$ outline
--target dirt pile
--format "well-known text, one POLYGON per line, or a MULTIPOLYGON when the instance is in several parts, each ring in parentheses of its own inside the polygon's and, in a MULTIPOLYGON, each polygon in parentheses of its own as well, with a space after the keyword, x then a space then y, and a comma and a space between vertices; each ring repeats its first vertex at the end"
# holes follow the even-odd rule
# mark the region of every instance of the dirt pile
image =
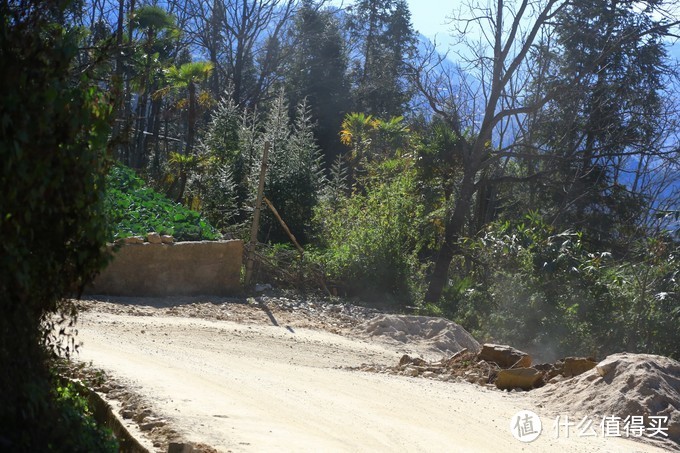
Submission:
MULTIPOLYGON (((622 422, 628 417, 643 417, 645 436, 658 424, 667 428, 668 439, 675 442, 673 448, 680 449, 680 362, 659 355, 620 353, 608 356, 593 369, 573 378, 537 390, 533 393, 545 407, 558 413, 574 415, 583 414, 588 416, 619 417, 622 422)), ((663 434, 659 433, 654 438, 664 439, 663 434)))
POLYGON ((423 355, 434 356, 450 356, 464 349, 476 353, 481 350, 480 344, 461 326, 451 321, 441 318, 421 316, 381 314, 357 326, 352 330, 352 334, 361 337, 378 338, 402 345, 408 349, 423 355))

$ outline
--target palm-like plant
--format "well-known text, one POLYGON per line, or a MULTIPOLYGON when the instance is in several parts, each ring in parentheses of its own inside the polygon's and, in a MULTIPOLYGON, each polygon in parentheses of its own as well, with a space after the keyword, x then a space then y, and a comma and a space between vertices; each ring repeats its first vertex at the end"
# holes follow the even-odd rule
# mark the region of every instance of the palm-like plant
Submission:
POLYGON ((365 160, 365 155, 370 147, 372 139, 372 132, 374 128, 375 119, 371 115, 367 115, 363 113, 348 113, 342 123, 340 135, 341 142, 350 147, 350 151, 347 157, 348 165, 348 178, 351 187, 354 184, 356 177, 355 173, 362 160, 365 160))
POLYGON ((149 123, 154 121, 154 117, 147 118, 147 107, 149 99, 149 93, 154 91, 158 84, 164 62, 168 59, 169 50, 179 33, 174 17, 163 9, 157 6, 144 6, 136 10, 131 20, 131 26, 141 34, 138 51, 135 55, 140 69, 132 80, 133 85, 139 94, 139 100, 137 106, 137 122, 136 127, 137 131, 135 155, 131 162, 134 167, 139 168, 143 167, 146 160, 146 148, 147 136, 145 132, 149 123))
POLYGON ((405 148, 408 141, 410 131, 406 124, 402 116, 393 117, 388 120, 375 120, 374 126, 378 139, 374 145, 375 150, 374 152, 383 154, 386 157, 393 152, 397 153, 405 148))
POLYGON ((345 118, 341 127, 340 138, 342 143, 350 147, 350 153, 348 159, 348 166, 350 181, 354 182, 354 173, 369 161, 380 158, 386 158, 397 153, 405 147, 408 140, 410 131, 401 116, 393 117, 388 120, 384 120, 362 113, 350 113, 345 118))
POLYGON ((185 192, 188 178, 190 173, 196 169, 203 160, 201 157, 192 154, 188 155, 184 155, 173 152, 171 154, 168 162, 173 170, 177 174, 177 178, 173 182, 173 186, 177 183, 179 183, 178 195, 175 201, 179 203, 183 202, 185 192))
POLYGON ((372 115, 367 115, 363 113, 348 113, 342 123, 340 135, 342 143, 350 147, 354 150, 365 147, 368 144, 370 144, 370 132, 374 127, 374 123, 375 121, 372 115))
POLYGON ((156 36, 159 31, 164 30, 170 31, 175 29, 175 21, 172 15, 165 11, 162 7, 148 5, 138 8, 132 19, 132 24, 135 29, 143 30, 146 35, 148 43, 155 41, 156 36))
POLYGON ((179 67, 173 66, 168 69, 166 73, 167 79, 170 84, 170 88, 177 89, 187 88, 187 113, 187 142, 185 154, 190 154, 194 148, 195 128, 197 116, 197 86, 208 79, 213 69, 213 63, 205 61, 185 63, 179 67))

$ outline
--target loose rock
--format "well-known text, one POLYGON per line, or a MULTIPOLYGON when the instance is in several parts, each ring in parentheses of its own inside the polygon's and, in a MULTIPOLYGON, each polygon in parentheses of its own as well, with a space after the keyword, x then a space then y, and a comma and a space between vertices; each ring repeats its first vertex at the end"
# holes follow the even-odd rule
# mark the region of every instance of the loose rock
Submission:
POLYGON ((161 244, 162 242, 161 236, 157 233, 153 232, 151 232, 147 234, 147 241, 152 244, 161 244))
POLYGON ((582 358, 568 357, 564 359, 564 364, 562 372, 562 375, 567 378, 577 376, 585 372, 590 370, 596 366, 597 362, 591 359, 587 358, 582 358))
POLYGON ((543 374, 534 368, 513 368, 515 369, 499 370, 495 383, 497 388, 504 390, 516 389, 517 388, 524 390, 530 390, 538 386, 542 383, 543 374))
POLYGON ((484 344, 481 351, 478 356, 479 359, 488 362, 496 363, 500 368, 527 368, 531 366, 532 360, 528 354, 506 345, 488 344, 484 344))

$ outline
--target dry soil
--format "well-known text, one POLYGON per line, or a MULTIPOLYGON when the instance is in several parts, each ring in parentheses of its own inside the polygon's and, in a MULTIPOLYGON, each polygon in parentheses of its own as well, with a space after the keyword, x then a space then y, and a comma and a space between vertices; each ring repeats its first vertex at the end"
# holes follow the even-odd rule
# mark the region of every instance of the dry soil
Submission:
POLYGON ((464 382, 447 382, 350 370, 363 364, 394 365, 404 352, 417 353, 418 345, 384 338, 356 335, 356 327, 378 314, 375 310, 352 306, 263 297, 249 302, 217 299, 125 299, 81 302, 77 339, 82 343, 77 359, 105 371, 111 382, 99 387, 127 417, 152 452, 167 449, 168 436, 225 452, 383 451, 530 452, 624 452, 664 450, 627 439, 575 436, 554 438, 548 408, 540 407, 530 393, 504 392, 464 382), (533 443, 521 443, 511 435, 510 422, 519 410, 532 410, 542 417, 543 433, 533 443), (147 417, 138 417, 143 408, 147 417))

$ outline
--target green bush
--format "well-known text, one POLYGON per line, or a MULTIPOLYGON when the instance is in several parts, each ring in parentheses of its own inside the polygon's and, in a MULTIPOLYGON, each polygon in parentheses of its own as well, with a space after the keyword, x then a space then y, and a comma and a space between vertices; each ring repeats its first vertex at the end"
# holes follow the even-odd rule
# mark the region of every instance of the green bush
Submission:
POLYGON ((106 193, 106 212, 113 231, 111 239, 139 235, 144 235, 150 232, 173 235, 177 240, 217 240, 221 235, 197 212, 189 210, 181 205, 173 202, 145 185, 143 181, 130 169, 121 165, 116 165, 111 170, 107 178, 106 193))
POLYGON ((371 181, 365 184, 365 193, 358 193, 336 200, 324 200, 316 210, 317 236, 322 251, 318 257, 330 279, 352 294, 372 293, 389 294, 404 302, 411 300, 416 296, 422 278, 415 254, 421 239, 418 235, 423 209, 417 194, 415 174, 412 163, 406 159, 395 159, 376 164, 369 168, 367 176, 371 181))
POLYGON ((636 252, 624 260, 615 260, 610 253, 588 250, 579 232, 557 232, 537 215, 531 214, 522 222, 497 222, 490 225, 479 239, 467 241, 466 248, 477 264, 465 284, 457 288, 455 284, 448 290, 444 308, 456 307, 447 313, 480 338, 505 342, 539 353, 548 358, 578 354, 600 356, 620 351, 653 353, 677 357, 680 353, 680 307, 678 291, 678 245, 669 238, 663 237, 641 240, 636 252))
POLYGON ((55 319, 72 319, 75 313, 64 300, 89 282, 106 262, 105 245, 108 231, 102 203, 107 162, 105 157, 111 107, 108 99, 88 77, 90 68, 82 67, 71 73, 79 52, 79 31, 59 25, 68 3, 63 1, 0 2, 0 161, 0 324, 0 451, 87 451, 87 446, 70 448, 63 440, 76 437, 67 425, 60 423, 65 410, 55 393, 50 373, 50 339, 54 338, 55 319))
POLYGON ((92 411, 85 397, 81 395, 75 385, 69 381, 64 384, 56 384, 55 399, 60 410, 58 419, 53 422, 60 425, 60 429, 65 435, 60 439, 53 441, 52 449, 63 451, 78 452, 96 452, 103 453, 107 452, 114 453, 119 451, 119 446, 117 441, 110 430, 99 426, 94 419, 92 411))

